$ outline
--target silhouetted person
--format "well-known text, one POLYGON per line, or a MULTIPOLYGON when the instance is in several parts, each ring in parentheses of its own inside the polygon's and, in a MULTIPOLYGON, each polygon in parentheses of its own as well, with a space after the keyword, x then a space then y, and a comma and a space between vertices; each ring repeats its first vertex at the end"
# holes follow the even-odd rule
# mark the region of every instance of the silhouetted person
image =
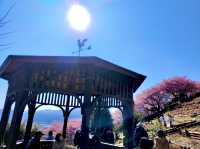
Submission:
POLYGON ((155 149, 169 149, 169 142, 166 138, 165 132, 163 130, 159 130, 157 133, 157 137, 155 139, 155 149))
POLYGON ((153 140, 149 140, 148 138, 142 137, 139 142, 139 149, 153 149, 153 145, 154 146, 153 140))
POLYGON ((101 149, 101 145, 100 140, 98 136, 94 135, 90 141, 90 149, 101 149))
POLYGON ((53 145, 52 149, 64 149, 65 147, 65 142, 62 138, 62 137, 61 133, 57 133, 59 134, 56 134, 55 139, 55 143, 53 145))
POLYGON ((81 131, 79 130, 77 130, 74 137, 74 145, 77 146, 78 149, 80 148, 81 140, 81 131))
POLYGON ((48 138, 47 136, 46 140, 54 140, 53 131, 49 131, 48 134, 48 138))
POLYGON ((37 132, 36 132, 34 136, 29 142, 26 147, 26 149, 40 149, 40 142, 41 136, 44 134, 40 131, 39 131, 37 132))
POLYGON ((106 128, 108 129, 105 129, 102 137, 102 141, 108 143, 114 144, 115 143, 115 139, 114 134, 112 130, 113 129, 106 128))
POLYGON ((135 145, 138 146, 139 146, 139 143, 142 137, 149 139, 147 138, 149 138, 148 135, 147 131, 145 129, 142 124, 143 123, 139 123, 136 128, 134 133, 135 145))

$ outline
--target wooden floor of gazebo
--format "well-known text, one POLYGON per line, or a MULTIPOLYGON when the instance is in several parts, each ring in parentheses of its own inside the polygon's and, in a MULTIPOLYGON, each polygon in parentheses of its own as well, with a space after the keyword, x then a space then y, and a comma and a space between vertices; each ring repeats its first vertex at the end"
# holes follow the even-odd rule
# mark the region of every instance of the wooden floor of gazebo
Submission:
MULTIPOLYGON (((115 145, 114 144, 110 144, 102 142, 101 143, 101 149, 124 149, 124 147, 115 145)), ((52 149, 52 148, 54 141, 45 140, 41 140, 41 149, 52 149)), ((17 149, 22 149, 23 147, 23 143, 24 142, 20 141, 18 142, 17 143, 17 149)), ((76 149, 76 147, 72 145, 66 145, 66 149, 76 149)), ((0 149, 6 149, 8 148, 4 145, 5 146, 0 146, 0 149)))

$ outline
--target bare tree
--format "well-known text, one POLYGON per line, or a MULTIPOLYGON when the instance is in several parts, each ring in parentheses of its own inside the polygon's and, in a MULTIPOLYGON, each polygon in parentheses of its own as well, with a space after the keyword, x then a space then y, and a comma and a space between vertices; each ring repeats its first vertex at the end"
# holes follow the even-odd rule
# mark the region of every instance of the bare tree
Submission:
MULTIPOLYGON (((5 13, 0 14, 0 39, 2 39, 9 35, 11 32, 5 31, 4 30, 6 26, 10 21, 8 18, 8 16, 13 8, 15 4, 15 3, 11 5, 5 13)), ((5 43, 4 44, 1 40, 0 43, 0 49, 4 48, 2 49, 9 48, 7 47, 11 44, 7 42, 5 43)))

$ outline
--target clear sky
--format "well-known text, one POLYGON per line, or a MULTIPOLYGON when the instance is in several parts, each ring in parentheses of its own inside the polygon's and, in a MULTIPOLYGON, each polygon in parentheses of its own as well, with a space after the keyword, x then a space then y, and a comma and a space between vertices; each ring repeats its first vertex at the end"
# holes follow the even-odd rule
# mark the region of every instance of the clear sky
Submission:
MULTIPOLYGON (((198 0, 108 0, 81 0, 80 4, 85 5, 91 13, 92 20, 91 25, 87 32, 80 34, 70 28, 66 19, 66 13, 73 1, 67 0, 0 0, 0 12, 1 16, 15 1, 16 3, 8 18, 10 21, 4 28, 0 28, 0 34, 11 30, 12 34, 0 39, 1 43, 11 43, 8 49, 0 48, 0 65, 9 54, 32 55, 61 55, 63 56, 72 55, 72 51, 77 50, 76 40, 80 37, 87 37, 93 48, 91 51, 86 51, 81 54, 84 56, 97 56, 104 59, 137 72, 144 74, 147 78, 137 93, 159 82, 164 79, 175 76, 186 76, 191 79, 196 80, 200 80, 200 72, 199 68, 200 64, 200 1, 198 0)), ((7 88, 7 82, 0 78, 0 108, 2 108, 7 88)))

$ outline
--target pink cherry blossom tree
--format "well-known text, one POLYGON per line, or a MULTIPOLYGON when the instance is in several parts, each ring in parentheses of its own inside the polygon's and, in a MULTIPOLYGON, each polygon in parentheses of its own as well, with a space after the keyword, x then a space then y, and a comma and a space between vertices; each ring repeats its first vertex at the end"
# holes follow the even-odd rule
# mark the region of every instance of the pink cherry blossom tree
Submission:
POLYGON ((184 101, 190 99, 197 91, 198 93, 198 88, 199 84, 196 82, 186 78, 187 77, 173 77, 175 78, 168 79, 161 82, 160 87, 163 91, 169 94, 172 100, 184 101))
MULTIPOLYGON (((145 90, 141 93, 136 96, 135 106, 138 111, 142 112, 144 116, 154 115, 158 117, 162 116, 165 111, 169 109, 169 105, 176 105, 172 103, 185 102, 192 99, 195 94, 199 92, 200 88, 199 82, 196 82, 186 78, 187 77, 174 77, 163 81, 162 82, 150 88, 145 90)), ((175 107, 176 106, 172 107, 175 108, 175 107)))
MULTIPOLYGON (((67 136, 67 143, 69 144, 73 144, 73 139, 75 134, 78 129, 80 130, 81 126, 81 119, 71 119, 68 121, 67 136)), ((49 127, 42 129, 42 132, 46 134, 48 134, 48 133, 50 130, 54 132, 54 134, 61 133, 62 133, 63 123, 61 122, 53 122, 53 123, 49 125, 49 127)))

